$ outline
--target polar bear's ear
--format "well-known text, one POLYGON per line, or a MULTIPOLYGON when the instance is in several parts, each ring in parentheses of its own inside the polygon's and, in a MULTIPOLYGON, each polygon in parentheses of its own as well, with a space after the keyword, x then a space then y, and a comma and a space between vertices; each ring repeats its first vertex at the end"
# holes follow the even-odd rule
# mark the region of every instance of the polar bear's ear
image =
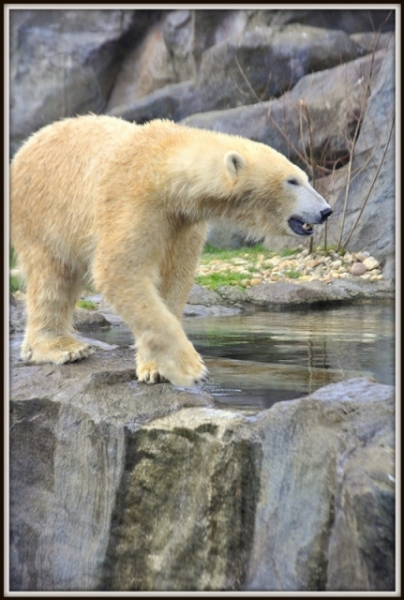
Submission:
POLYGON ((227 170, 231 177, 234 177, 238 175, 239 171, 243 168, 245 164, 245 160, 242 155, 235 151, 231 151, 226 153, 224 159, 225 166, 227 170))

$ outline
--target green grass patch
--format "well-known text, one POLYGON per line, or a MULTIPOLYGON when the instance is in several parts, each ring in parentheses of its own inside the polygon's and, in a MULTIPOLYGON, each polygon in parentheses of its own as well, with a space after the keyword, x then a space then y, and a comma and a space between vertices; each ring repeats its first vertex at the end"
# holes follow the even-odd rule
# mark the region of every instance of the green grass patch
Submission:
POLYGON ((77 307, 88 310, 93 310, 97 309, 97 305, 93 302, 89 300, 81 299, 76 303, 76 305, 77 307))
POLYGON ((220 273, 215 273, 204 275, 200 275, 196 276, 196 283, 213 291, 215 291, 218 287, 223 286, 237 286, 243 289, 241 285, 241 281, 249 277, 245 274, 226 272, 222 272, 220 273))
POLYGON ((260 245, 252 247, 244 247, 237 249, 218 249, 206 244, 203 251, 202 258, 203 262, 208 262, 215 259, 220 260, 229 260, 233 258, 250 258, 252 259, 260 254, 268 255, 273 253, 265 249, 260 245))
POLYGON ((294 255, 299 251, 295 249, 285 249, 277 252, 264 248, 262 244, 252 247, 242 247, 238 249, 218 249, 206 244, 201 258, 203 263, 206 263, 212 260, 230 260, 233 258, 240 258, 253 260, 261 254, 264 255, 264 259, 272 258, 273 256, 278 255, 282 257, 286 257, 294 255))
POLYGON ((21 284, 20 279, 14 276, 10 276, 9 284, 9 288, 11 293, 14 293, 22 288, 21 284))
POLYGON ((317 246, 314 252, 319 251, 324 252, 326 255, 337 254, 340 256, 344 256, 346 253, 346 249, 342 248, 339 248, 335 245, 330 245, 326 247, 317 246))
POLYGON ((233 257, 241 255, 239 250, 218 249, 213 247, 208 244, 206 244, 203 251, 202 258, 205 258, 209 260, 215 259, 226 260, 233 257))
POLYGON ((9 260, 10 268, 15 268, 17 265, 17 256, 15 251, 13 247, 11 245, 10 247, 9 256, 9 260))
POLYGON ((287 257, 292 256, 298 253, 300 251, 295 249, 289 249, 287 248, 280 251, 279 254, 282 257, 287 257))
POLYGON ((291 270, 285 270, 285 276, 292 279, 298 279, 301 275, 301 273, 300 272, 293 269, 289 269, 291 270))

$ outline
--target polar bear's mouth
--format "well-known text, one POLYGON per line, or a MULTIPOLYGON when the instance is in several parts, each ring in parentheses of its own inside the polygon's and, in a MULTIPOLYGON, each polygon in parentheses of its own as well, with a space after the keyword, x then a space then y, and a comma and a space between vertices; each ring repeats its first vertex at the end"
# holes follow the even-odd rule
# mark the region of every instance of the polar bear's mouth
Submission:
POLYGON ((312 235, 314 230, 313 228, 313 224, 307 223, 297 217, 294 216, 288 219, 288 224, 292 231, 298 235, 303 236, 307 236, 312 235))

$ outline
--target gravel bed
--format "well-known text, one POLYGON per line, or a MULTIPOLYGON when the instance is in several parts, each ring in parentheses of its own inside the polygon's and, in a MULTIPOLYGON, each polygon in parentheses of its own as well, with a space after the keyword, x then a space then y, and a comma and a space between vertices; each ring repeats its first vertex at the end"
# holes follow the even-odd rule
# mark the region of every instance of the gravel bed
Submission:
POLYGON ((276 255, 269 258, 264 253, 253 256, 247 254, 225 260, 215 259, 200 265, 197 270, 196 275, 205 276, 215 273, 236 273, 246 276, 237 283, 246 288, 250 288, 265 283, 285 282, 296 283, 316 281, 331 283, 336 279, 366 280, 371 282, 383 280, 382 268, 378 261, 366 251, 356 252, 347 252, 342 255, 335 252, 326 253, 319 249, 311 254, 306 249, 286 257, 276 255))

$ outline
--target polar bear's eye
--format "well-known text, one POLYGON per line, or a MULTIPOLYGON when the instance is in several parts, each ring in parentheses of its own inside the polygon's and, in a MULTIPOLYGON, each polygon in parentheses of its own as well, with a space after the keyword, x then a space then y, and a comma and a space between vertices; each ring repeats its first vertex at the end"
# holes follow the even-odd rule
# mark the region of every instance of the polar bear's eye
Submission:
POLYGON ((294 178, 290 178, 289 180, 288 178, 288 183, 294 185, 299 185, 298 180, 294 178))

